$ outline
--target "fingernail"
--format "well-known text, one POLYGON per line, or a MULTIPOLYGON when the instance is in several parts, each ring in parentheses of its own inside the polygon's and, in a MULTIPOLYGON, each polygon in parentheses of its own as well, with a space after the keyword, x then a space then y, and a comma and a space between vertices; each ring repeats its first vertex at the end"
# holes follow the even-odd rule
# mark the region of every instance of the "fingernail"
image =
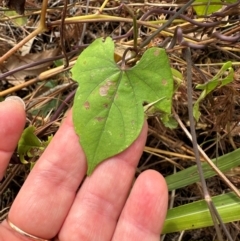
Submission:
POLYGON ((10 96, 6 98, 5 101, 18 101, 16 102, 21 103, 25 111, 26 105, 25 107, 25 103, 20 97, 16 96, 10 96))

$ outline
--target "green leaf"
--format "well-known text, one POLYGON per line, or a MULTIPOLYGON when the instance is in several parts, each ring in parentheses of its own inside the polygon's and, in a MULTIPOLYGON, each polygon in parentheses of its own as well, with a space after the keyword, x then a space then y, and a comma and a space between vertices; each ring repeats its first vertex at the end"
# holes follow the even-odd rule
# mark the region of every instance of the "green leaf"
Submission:
MULTIPOLYGON (((166 218, 164 226, 163 233, 168 233, 197 228, 205 227, 213 225, 211 215, 209 214, 209 210, 204 199, 190 204, 184 205, 168 210, 167 218, 166 218)), ((218 210, 221 217, 224 223, 231 222, 235 221, 240 219, 240 203, 239 199, 232 192, 227 194, 213 197, 214 204, 218 210)), ((184 170, 180 171, 175 174, 166 177, 165 179, 167 183, 169 192, 175 189, 178 189, 197 182, 200 181, 197 166, 195 165, 184 170)), ((221 171, 225 172, 231 169, 240 165, 240 149, 238 149, 222 156, 217 159, 212 160, 217 166, 221 171)), ((205 161, 202 165, 203 170, 205 179, 215 176, 216 173, 205 161)))
POLYGON ((58 59, 54 61, 54 65, 57 67, 62 66, 64 63, 63 59, 58 59))
POLYGON ((230 62, 226 62, 222 67, 218 73, 209 81, 203 84, 200 84, 196 86, 196 90, 197 89, 203 90, 200 96, 193 106, 193 114, 194 118, 198 121, 200 117, 201 114, 199 110, 199 105, 200 103, 207 95, 218 87, 221 87, 233 81, 234 77, 234 71, 232 67, 232 63, 230 62), (226 74, 227 71, 227 76, 225 76, 226 74))
POLYGON ((193 4, 193 7, 196 12, 198 16, 207 15, 211 14, 220 10, 225 2, 228 3, 235 3, 238 1, 236 0, 224 0, 226 1, 218 0, 195 0, 194 4, 198 3, 198 4, 202 3, 202 5, 198 6, 194 6, 193 4), (215 4, 218 3, 220 4, 215 4))
POLYGON ((29 112, 34 115, 36 115, 40 113, 42 116, 46 116, 48 115, 50 111, 54 110, 58 107, 59 103, 59 99, 52 99, 47 102, 47 103, 43 105, 39 108, 37 105, 37 107, 30 110, 29 112))
MULTIPOLYGON (((184 205, 168 210, 167 216, 164 225, 162 233, 169 233, 192 229, 201 228, 211 226, 213 226, 213 222, 208 208, 205 200, 201 200, 185 205, 184 205)), ((224 223, 232 222, 240 220, 240 201, 238 197, 232 192, 226 194, 220 195, 212 198, 214 205, 218 211, 221 218, 224 223)))
POLYGON ((143 126, 144 118, 143 102, 152 103, 150 102, 158 101, 153 105, 161 111, 169 114, 171 111, 173 88, 173 81, 167 55, 164 50, 155 47, 146 50, 141 59, 134 67, 130 68, 123 66, 119 67, 114 60, 114 43, 109 37, 106 40, 100 39, 95 40, 89 47, 82 52, 72 70, 73 79, 79 82, 79 87, 75 96, 73 110, 73 118, 75 129, 80 138, 80 143, 86 155, 88 162, 88 175, 92 173, 97 164, 110 157, 122 151, 132 144, 139 134, 143 126))
MULTIPOLYGON (((26 18, 28 17, 22 16, 17 17, 19 18, 11 19, 11 20, 14 25, 18 26, 22 26, 26 24, 28 19, 26 18)), ((18 16, 18 15, 19 14, 14 11, 5 11, 5 14, 4 15, 9 17, 18 16)))
MULTIPOLYGON (((176 189, 178 189, 197 182, 200 181, 198 170, 196 165, 193 166, 188 168, 184 170, 177 172, 176 174, 170 175, 165 178, 168 186, 168 190, 170 191, 176 189)), ((230 170, 232 168, 240 165, 240 149, 238 149, 230 153, 224 155, 220 157, 218 157, 217 161, 216 159, 212 160, 217 167, 223 172, 230 170)), ((210 167, 208 163, 204 162, 203 164, 202 162, 202 167, 204 174, 205 179, 208 178, 212 177, 216 175, 216 172, 210 167)))
POLYGON ((176 82, 177 84, 177 88, 183 81, 183 76, 178 70, 171 68, 172 73, 173 77, 173 78, 176 82))
POLYGON ((165 121, 163 121, 163 122, 165 126, 166 127, 172 129, 176 129, 178 127, 178 123, 175 118, 171 117, 170 117, 165 121))
POLYGON ((198 16, 207 15, 211 14, 212 13, 216 12, 222 8, 224 2, 225 3, 235 3, 238 1, 236 0, 228 0, 224 1, 220 0, 195 0, 194 4, 195 3, 201 3, 204 5, 196 6, 193 5, 193 7, 196 12, 198 16), (219 4, 216 4, 217 3, 219 4))
POLYGON ((34 133, 35 129, 34 126, 29 126, 24 130, 18 143, 18 152, 21 162, 24 164, 29 163, 25 160, 25 156, 32 157, 34 153, 35 149, 41 148, 42 144, 41 142, 34 133))
POLYGON ((217 11, 222 8, 222 5, 219 4, 220 5, 214 5, 210 3, 212 2, 216 3, 220 3, 222 4, 222 1, 220 0, 212 0, 214 1, 208 0, 195 0, 194 4, 195 3, 202 3, 205 5, 197 6, 193 6, 193 7, 196 12, 198 16, 207 15, 211 14, 212 13, 217 11))
POLYGON ((30 160, 31 161, 26 161, 25 158, 26 156, 30 158, 34 157, 35 159, 41 156, 41 155, 44 151, 51 141, 53 137, 52 135, 48 136, 48 139, 45 141, 40 141, 36 135, 34 134, 35 128, 34 126, 29 126, 24 130, 18 143, 18 153, 20 160, 23 164, 27 164, 30 162, 30 169, 32 169, 35 163, 35 161, 33 162, 30 160))

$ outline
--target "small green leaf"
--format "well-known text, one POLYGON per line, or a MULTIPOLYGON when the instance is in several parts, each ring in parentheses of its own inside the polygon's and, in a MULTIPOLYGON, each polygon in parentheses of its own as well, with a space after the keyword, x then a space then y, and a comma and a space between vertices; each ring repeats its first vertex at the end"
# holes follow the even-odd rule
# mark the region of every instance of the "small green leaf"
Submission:
POLYGON ((42 141, 42 146, 45 148, 48 146, 53 138, 53 135, 48 136, 48 138, 46 141, 42 141))
POLYGON ((193 6, 193 7, 196 12, 198 16, 207 15, 217 11, 222 8, 222 5, 218 4, 220 5, 215 5, 211 4, 211 2, 218 3, 222 3, 222 1, 220 0, 213 0, 215 1, 207 0, 195 0, 194 4, 195 3, 202 3, 205 5, 197 6, 193 6))
POLYGON ((228 0, 224 1, 220 0, 195 0, 194 4, 195 3, 201 3, 204 5, 197 6, 193 6, 193 7, 196 12, 198 16, 208 15, 213 13, 216 12, 222 8, 224 2, 229 3, 235 3, 238 1, 236 0, 228 0), (220 4, 215 4, 218 3, 220 4))
POLYGON ((164 98, 165 97, 161 98, 160 99, 148 104, 143 107, 145 115, 148 116, 154 115, 157 111, 157 108, 155 106, 156 103, 164 99, 164 98))
MULTIPOLYGON (((18 26, 22 26, 26 24, 28 19, 26 18, 28 17, 23 16, 19 16, 20 17, 11 20, 14 25, 18 26)), ((5 15, 9 17, 17 16, 19 15, 14 11, 5 11, 5 15)))
POLYGON ((178 70, 171 68, 172 73, 173 77, 173 78, 176 82, 177 84, 177 88, 183 81, 183 76, 178 70))
POLYGON ((174 118, 170 116, 171 117, 167 116, 169 117, 165 120, 163 118, 163 122, 165 126, 166 127, 172 129, 176 129, 178 127, 178 123, 175 118, 174 118))
POLYGON ((18 143, 18 152, 21 162, 24 164, 29 163, 25 160, 25 156, 32 157, 35 150, 35 149, 39 149, 42 145, 41 141, 40 141, 34 133, 35 129, 34 126, 29 126, 24 130, 20 139, 18 143))
POLYGON ((132 144, 139 134, 143 126, 144 118, 143 102, 152 103, 150 102, 158 101, 154 106, 161 111, 169 114, 171 111, 173 88, 173 82, 171 70, 169 66, 168 57, 163 49, 155 48, 151 48, 146 51, 139 62, 134 67, 130 68, 125 66, 119 67, 114 60, 114 43, 109 37, 106 40, 100 39, 95 40, 89 47, 82 52, 72 70, 73 79, 79 82, 79 87, 75 96, 73 110, 73 118, 75 129, 80 138, 80 143, 84 150, 88 161, 88 175, 92 173, 97 164, 110 157, 122 151, 132 144))
POLYGON ((193 114, 194 118, 198 121, 200 117, 201 114, 199 110, 199 105, 200 103, 207 95, 218 87, 221 87, 233 81, 234 77, 234 71, 232 67, 232 63, 230 62, 226 62, 222 67, 218 73, 212 79, 206 83, 197 85, 196 88, 197 89, 203 90, 200 96, 193 106, 193 114), (227 76, 225 76, 226 74, 227 71, 227 76))
POLYGON ((62 66, 64 63, 63 59, 58 59, 54 61, 54 65, 57 67, 62 66))
POLYGON ((18 153, 20 160, 23 164, 27 164, 30 163, 30 169, 32 169, 35 163, 37 157, 38 158, 39 158, 51 141, 53 137, 52 135, 48 136, 48 139, 45 141, 40 141, 36 135, 34 134, 35 128, 34 126, 29 126, 24 130, 18 143, 18 153), (25 158, 26 156, 30 158, 34 157, 35 160, 34 161, 30 160, 31 161, 26 161, 25 158))
POLYGON ((59 103, 59 99, 54 99, 56 98, 52 99, 45 104, 40 107, 40 108, 38 107, 34 108, 29 111, 31 114, 36 115, 40 113, 42 116, 46 116, 48 115, 50 111, 54 110, 58 107, 59 103))

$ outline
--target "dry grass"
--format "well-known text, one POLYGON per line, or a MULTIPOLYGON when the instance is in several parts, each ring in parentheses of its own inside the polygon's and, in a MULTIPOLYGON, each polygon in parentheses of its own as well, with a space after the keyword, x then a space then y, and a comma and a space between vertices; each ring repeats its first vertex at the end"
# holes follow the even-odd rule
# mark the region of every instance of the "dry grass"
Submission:
MULTIPOLYGON (((239 105, 240 101, 239 88, 240 65, 239 58, 240 46, 239 37, 236 42, 233 37, 239 34, 239 13, 238 15, 239 5, 226 10, 222 9, 219 14, 206 18, 197 17, 192 7, 188 8, 182 16, 178 18, 153 39, 148 46, 156 45, 166 47, 172 67, 178 70, 184 77, 173 98, 174 102, 173 107, 187 127, 188 125, 187 93, 186 80, 186 62, 183 55, 184 44, 177 42, 174 46, 168 47, 177 25, 181 27, 183 34, 174 34, 179 38, 184 37, 186 41, 195 44, 191 46, 192 61, 195 66, 192 70, 193 77, 194 101, 201 95, 194 87, 211 79, 218 71, 223 63, 231 60, 234 64, 235 75, 234 81, 226 86, 217 89, 207 96, 200 106, 202 115, 196 129, 198 142, 211 159, 230 152, 240 147, 239 128, 239 105), (191 18, 200 24, 196 25, 190 22, 191 18), (220 32, 222 36, 214 35, 216 31, 220 32), (202 44, 204 48, 199 48, 202 44)), ((36 78, 43 72, 65 64, 62 49, 68 53, 68 61, 74 60, 83 49, 96 38, 101 37, 112 36, 120 47, 132 42, 133 37, 130 33, 133 24, 125 22, 101 22, 64 24, 63 36, 61 33, 61 24, 56 22, 60 20, 64 2, 49 0, 47 18, 49 30, 39 35, 20 49, 6 61, 0 65, 0 98, 9 95, 17 95, 23 98, 27 105, 27 125, 31 124, 36 127, 36 133, 40 139, 45 140, 50 135, 56 132, 65 113, 72 105, 73 96, 77 86, 72 80, 69 71, 58 71, 49 78, 36 78), (21 65, 21 70, 15 71, 21 65), (49 58, 48 62, 43 61, 49 58)), ((149 118, 149 134, 146 146, 165 151, 156 156, 154 152, 145 151, 139 163, 138 173, 150 168, 160 171, 165 176, 172 174, 174 167, 182 169, 193 165, 194 153, 191 144, 180 128, 172 129, 166 128, 161 122, 157 116, 149 118)), ((0 17, 0 57, 24 38, 38 26, 40 17, 39 12, 41 4, 35 0, 28 0, 26 5, 24 25, 20 26, 6 15, 7 11, 2 11, 0 17)), ((138 19, 146 21, 155 26, 143 25, 139 27, 140 44, 157 29, 156 28, 161 26, 161 22, 168 21, 172 14, 166 11, 174 12, 188 1, 179 1, 175 4, 169 3, 162 3, 156 0, 147 4, 142 1, 127 1, 129 6, 136 14, 138 19)), ((0 201, 1 219, 4 219, 11 204, 29 172, 29 165, 18 164, 10 165, 0 188, 0 201)), ((68 6, 66 13, 67 17, 96 13, 103 1, 90 1, 88 8, 85 1, 77 1, 73 0, 68 6)), ((197 184, 176 191, 174 207, 202 198, 202 194, 197 184)), ((186 232, 182 240, 214 240, 215 231, 211 228, 186 232)), ((124 9, 120 10, 118 1, 109 1, 103 13, 111 16, 132 17, 124 9)), ((208 180, 208 186, 211 194, 216 195, 227 191, 228 187, 216 177, 208 180)), ((226 173, 236 186, 240 185, 239 168, 226 173)), ((235 239, 240 240, 238 236, 238 229, 235 224, 228 224, 228 228, 235 239)), ((180 234, 168 234, 164 240, 177 240, 180 234)), ((19 162, 16 153, 11 162, 19 162)), ((19 20, 22 16, 16 16, 19 20)))

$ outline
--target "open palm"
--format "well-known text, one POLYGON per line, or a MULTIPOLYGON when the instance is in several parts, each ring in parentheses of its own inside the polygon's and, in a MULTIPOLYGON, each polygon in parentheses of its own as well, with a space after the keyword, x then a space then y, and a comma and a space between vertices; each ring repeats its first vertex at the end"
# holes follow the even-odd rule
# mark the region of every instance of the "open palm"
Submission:
MULTIPOLYGON (((154 241, 159 239, 167 207, 167 188, 163 178, 159 173, 149 170, 142 173, 132 187, 136 166, 143 150, 147 134, 147 125, 146 122, 139 137, 127 150, 109 159, 98 166, 93 173, 83 181, 87 168, 86 158, 79 144, 78 138, 74 131, 71 110, 50 144, 32 170, 11 207, 8 218, 11 222, 26 233, 48 240, 70 241, 85 240, 103 241, 112 240, 141 240, 154 241)), ((0 179, 2 178, 25 124, 25 113, 22 105, 17 100, 10 100, 0 103, 0 179)), ((30 240, 12 229, 5 219, 0 226, 0 241, 25 241, 30 240)))

